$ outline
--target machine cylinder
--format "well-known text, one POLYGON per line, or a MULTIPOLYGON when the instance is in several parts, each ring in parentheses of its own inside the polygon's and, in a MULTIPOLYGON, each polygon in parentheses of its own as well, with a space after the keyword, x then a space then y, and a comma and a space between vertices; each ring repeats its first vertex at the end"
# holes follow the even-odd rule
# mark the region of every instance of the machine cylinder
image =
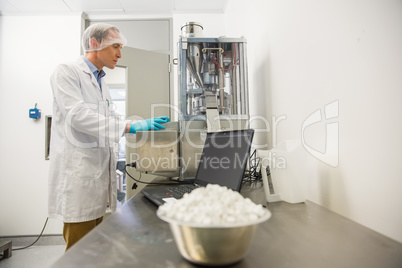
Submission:
POLYGON ((182 36, 185 37, 195 37, 202 36, 203 31, 203 27, 200 23, 196 22, 188 22, 181 27, 182 36))

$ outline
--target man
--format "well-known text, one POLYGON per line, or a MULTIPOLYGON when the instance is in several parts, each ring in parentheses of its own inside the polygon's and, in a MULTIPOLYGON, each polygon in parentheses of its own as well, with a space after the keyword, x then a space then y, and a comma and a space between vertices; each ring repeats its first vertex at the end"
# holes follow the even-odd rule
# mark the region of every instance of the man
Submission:
POLYGON ((82 45, 86 54, 72 63, 58 65, 51 77, 51 86, 54 95, 50 153, 49 198, 49 217, 59 219, 64 222, 63 235, 67 245, 66 250, 70 247, 102 221, 109 198, 111 211, 116 211, 116 162, 113 147, 125 133, 133 133, 140 131, 165 129, 161 124, 168 122, 169 117, 161 117, 144 120, 133 124, 119 120, 119 116, 110 109, 112 102, 108 87, 102 78, 105 74, 102 67, 114 69, 121 55, 121 49, 127 43, 126 39, 116 26, 105 24, 94 24, 86 29, 82 38, 82 45))

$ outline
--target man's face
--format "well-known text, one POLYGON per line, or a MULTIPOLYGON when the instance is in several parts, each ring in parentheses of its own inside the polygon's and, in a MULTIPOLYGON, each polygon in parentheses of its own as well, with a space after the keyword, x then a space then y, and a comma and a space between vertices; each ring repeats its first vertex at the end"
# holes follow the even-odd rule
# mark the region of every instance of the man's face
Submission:
POLYGON ((114 44, 110 46, 97 52, 98 59, 100 64, 110 69, 114 69, 117 63, 119 58, 121 58, 121 51, 122 45, 120 44, 114 44))

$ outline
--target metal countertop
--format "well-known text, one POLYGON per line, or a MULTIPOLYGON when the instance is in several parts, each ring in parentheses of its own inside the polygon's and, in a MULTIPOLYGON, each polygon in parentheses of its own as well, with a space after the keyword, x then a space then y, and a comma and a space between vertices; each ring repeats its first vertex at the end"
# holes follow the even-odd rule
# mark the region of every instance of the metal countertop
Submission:
MULTIPOLYGON (((268 203, 267 207, 272 213, 272 217, 266 222, 259 225, 249 252, 243 260, 231 266, 237 268, 250 267, 254 268, 267 267, 402 267, 402 244, 388 238, 309 201, 293 205, 285 202, 268 203)), ((147 200, 140 192, 125 203, 120 209, 106 219, 97 227, 64 254, 52 267, 81 267, 151 267, 176 268, 199 267, 182 258, 176 246, 168 224, 159 219, 156 215, 157 207, 147 200)), ((256 197, 255 193, 262 191, 261 187, 252 187, 245 185, 241 191, 246 195, 256 197)))

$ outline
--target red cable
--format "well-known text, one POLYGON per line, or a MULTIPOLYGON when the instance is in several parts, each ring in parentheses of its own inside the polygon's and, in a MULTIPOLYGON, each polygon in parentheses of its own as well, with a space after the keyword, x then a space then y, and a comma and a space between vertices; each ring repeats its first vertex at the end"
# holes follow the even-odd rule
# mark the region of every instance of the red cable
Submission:
POLYGON ((215 63, 218 67, 220 69, 224 71, 229 71, 233 69, 237 60, 236 59, 236 50, 235 43, 233 43, 234 57, 234 61, 232 65, 229 69, 225 69, 222 67, 220 65, 217 61, 215 55, 213 54, 214 61, 215 63))

